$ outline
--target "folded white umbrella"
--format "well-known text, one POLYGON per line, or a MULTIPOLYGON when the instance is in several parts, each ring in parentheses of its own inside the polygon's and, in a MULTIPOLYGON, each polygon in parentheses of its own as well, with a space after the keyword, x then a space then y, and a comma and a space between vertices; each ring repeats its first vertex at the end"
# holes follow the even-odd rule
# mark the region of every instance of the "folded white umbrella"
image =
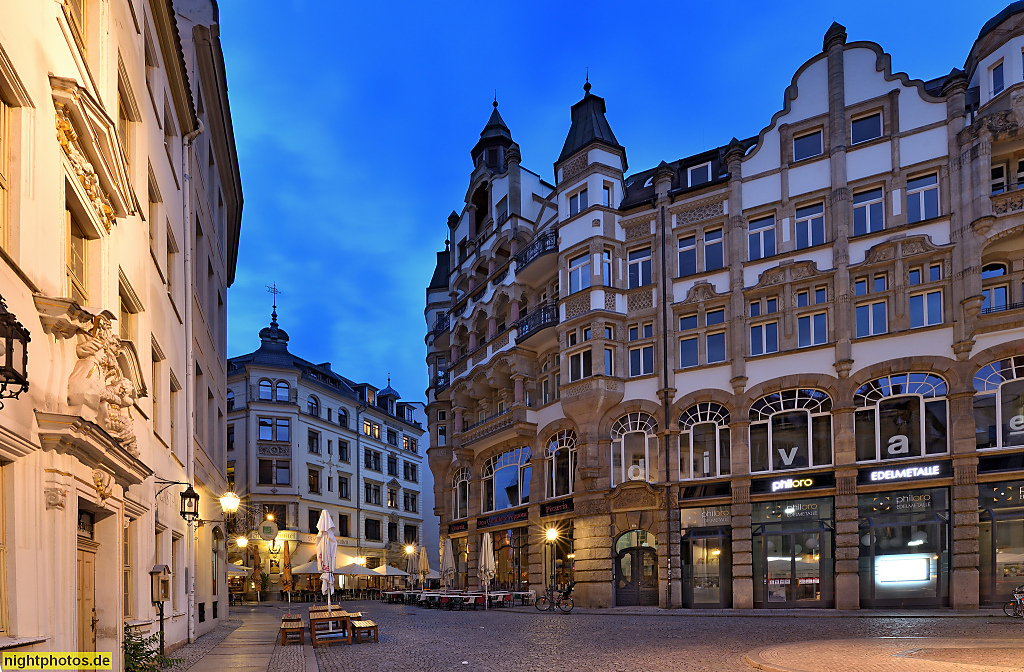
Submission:
POLYGON ((418 571, 420 575, 425 577, 431 571, 430 568, 428 553, 425 546, 421 546, 419 554, 418 571))
POLYGON ((455 574, 455 569, 453 551, 451 539, 447 538, 444 543, 440 563, 440 574, 447 586, 455 574))
POLYGON ((407 573, 412 576, 416 576, 419 572, 418 568, 419 562, 419 555, 414 552, 407 555, 407 573))
POLYGON ((337 548, 337 541, 334 534, 335 526, 332 518, 326 510, 322 510, 317 524, 318 532, 316 539, 317 561, 321 576, 322 591, 327 597, 327 604, 329 612, 331 607, 330 598, 334 588, 334 577, 337 548))
POLYGON ((380 575, 389 576, 408 576, 408 573, 390 565, 383 565, 373 570, 373 571, 380 575))
POLYGON ((490 582, 495 576, 496 570, 493 553, 493 546, 490 533, 485 532, 482 536, 482 541, 477 573, 480 580, 484 583, 485 593, 485 611, 489 600, 486 596, 488 592, 490 582))

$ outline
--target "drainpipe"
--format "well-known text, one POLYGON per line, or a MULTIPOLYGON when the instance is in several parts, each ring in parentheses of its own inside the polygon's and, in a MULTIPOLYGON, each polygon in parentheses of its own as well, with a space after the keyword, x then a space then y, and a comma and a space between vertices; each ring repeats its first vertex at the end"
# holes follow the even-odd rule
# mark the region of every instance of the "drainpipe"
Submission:
POLYGON ((666 525, 668 529, 669 542, 667 546, 667 606, 671 609, 672 601, 671 540, 671 526, 669 522, 671 518, 670 495, 671 482, 670 475, 669 455, 670 399, 670 394, 668 332, 668 286, 669 278, 666 260, 666 211, 664 203, 660 208, 661 268, 661 303, 663 379, 664 385, 662 393, 665 434, 665 445, 661 447, 665 460, 665 483, 666 525))
MULTIPOLYGON (((183 212, 184 234, 184 277, 185 299, 182 307, 184 320, 186 353, 185 389, 186 479, 190 484, 194 483, 195 468, 194 463, 194 411, 195 407, 194 372, 193 323, 192 316, 193 278, 192 239, 194 232, 191 221, 190 177, 189 172, 192 144, 196 137, 205 131, 205 127, 201 119, 197 119, 199 127, 182 137, 183 212)), ((187 583, 188 597, 188 629, 187 634, 189 644, 195 640, 195 573, 196 569, 195 534, 189 529, 187 553, 189 569, 187 583)))

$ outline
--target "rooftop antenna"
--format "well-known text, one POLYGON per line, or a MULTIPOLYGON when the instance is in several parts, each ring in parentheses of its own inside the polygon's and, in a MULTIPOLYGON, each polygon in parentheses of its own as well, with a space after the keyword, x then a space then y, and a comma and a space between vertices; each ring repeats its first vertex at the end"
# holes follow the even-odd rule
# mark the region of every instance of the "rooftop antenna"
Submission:
POLYGON ((496 89, 494 89, 494 96, 493 107, 496 108, 498 107, 498 103, 496 95, 496 89))
POLYGON ((586 79, 584 87, 585 92, 589 94, 589 92, 591 89, 591 85, 589 82, 589 66, 587 66, 586 71, 586 79))
POLYGON ((276 283, 270 286, 266 286, 266 292, 273 294, 273 308, 271 326, 276 327, 278 326, 277 320, 276 305, 276 299, 277 295, 284 293, 277 288, 276 283))

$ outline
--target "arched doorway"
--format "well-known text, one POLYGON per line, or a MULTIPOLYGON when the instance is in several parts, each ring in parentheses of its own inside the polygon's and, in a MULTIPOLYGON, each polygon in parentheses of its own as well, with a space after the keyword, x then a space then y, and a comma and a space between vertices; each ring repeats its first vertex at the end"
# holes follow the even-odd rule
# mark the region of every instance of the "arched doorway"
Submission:
POLYGON ((617 537, 614 548, 615 555, 614 570, 616 606, 658 606, 658 569, 657 546, 655 535, 645 530, 632 530, 617 537))

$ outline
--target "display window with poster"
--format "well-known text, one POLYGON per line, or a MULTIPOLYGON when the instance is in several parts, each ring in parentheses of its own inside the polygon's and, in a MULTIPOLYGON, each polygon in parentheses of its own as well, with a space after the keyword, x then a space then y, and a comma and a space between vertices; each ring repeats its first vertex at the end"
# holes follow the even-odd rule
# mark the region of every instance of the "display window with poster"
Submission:
POLYGON ((684 606, 694 608, 725 608, 731 605, 731 507, 728 503, 723 505, 686 508, 680 510, 681 532, 680 548, 682 573, 682 593, 684 606))
POLYGON ((1001 604, 1011 599, 1013 589, 1024 583, 1024 480, 979 483, 979 549, 980 599, 982 604, 1001 604))
POLYGON ((829 497, 779 500, 752 503, 754 604, 760 608, 792 607, 801 608, 834 606, 834 538, 833 499, 829 497))

